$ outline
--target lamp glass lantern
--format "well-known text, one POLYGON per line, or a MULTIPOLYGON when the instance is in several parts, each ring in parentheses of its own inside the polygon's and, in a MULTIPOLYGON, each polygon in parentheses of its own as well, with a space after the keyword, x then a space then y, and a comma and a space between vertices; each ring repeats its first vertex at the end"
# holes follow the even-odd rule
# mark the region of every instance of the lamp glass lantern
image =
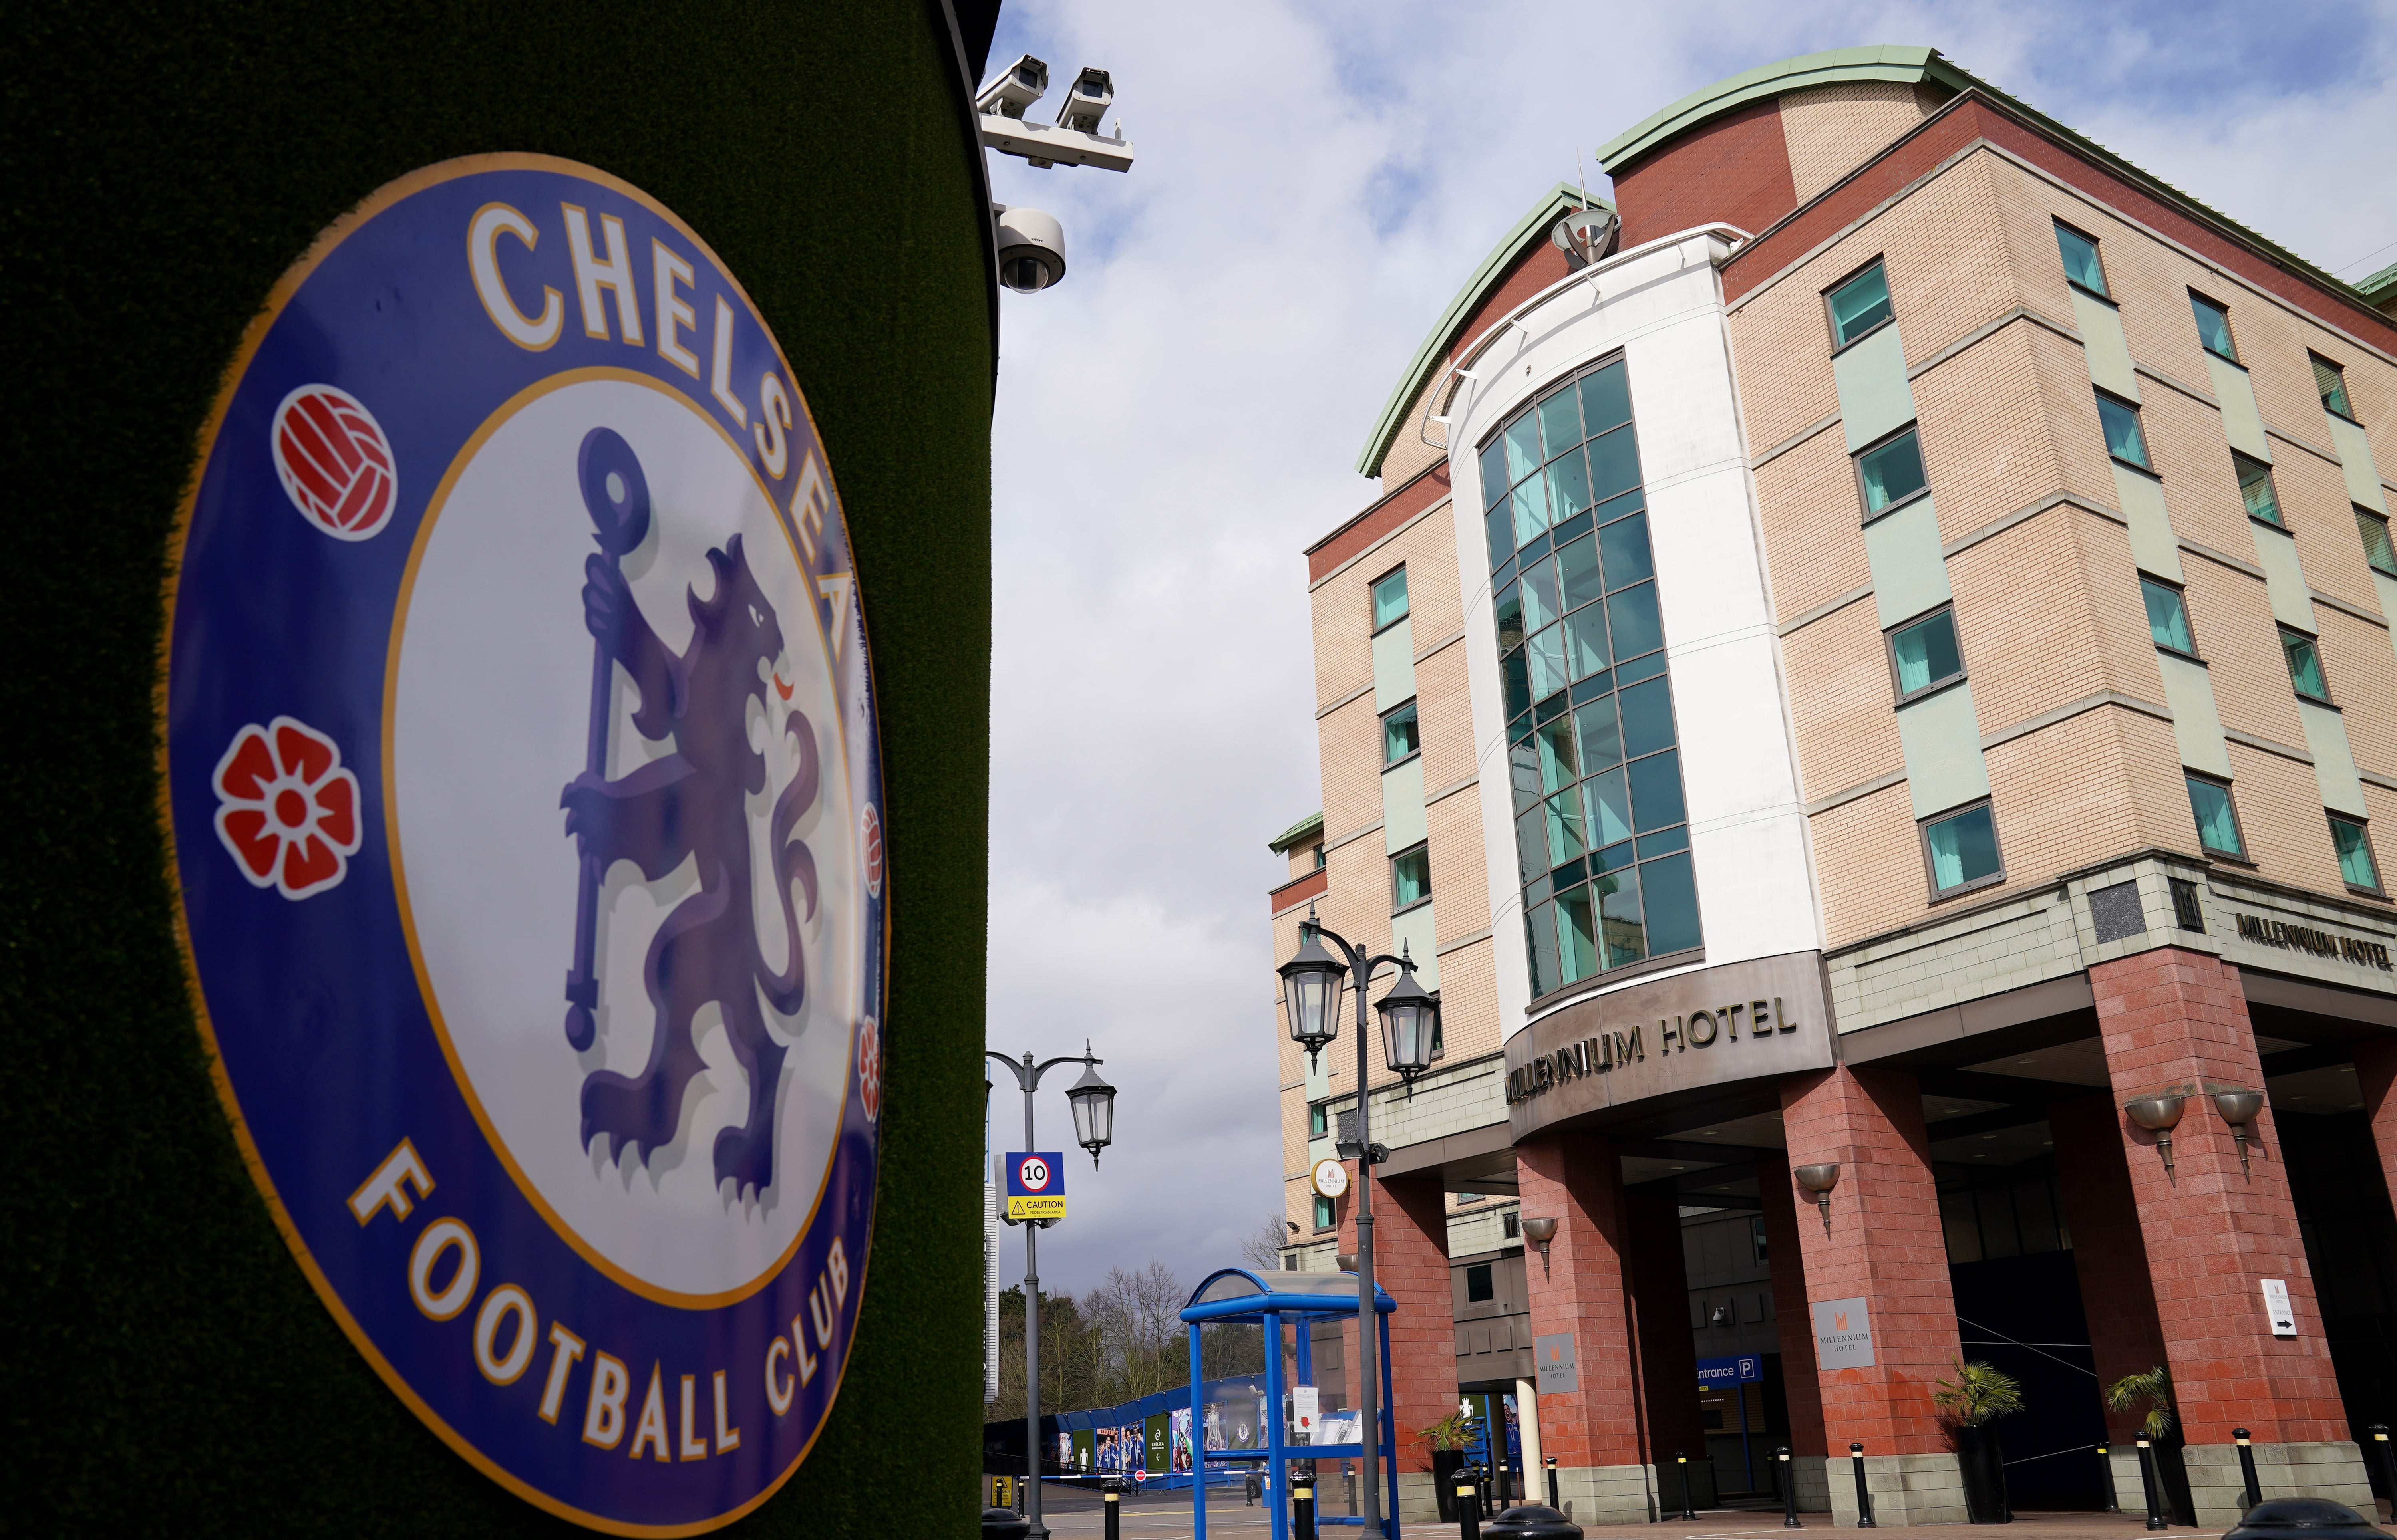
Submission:
POLYGON ((1292 958, 1278 970, 1284 981, 1284 1011, 1288 1034, 1312 1057, 1338 1036, 1337 1000, 1347 969, 1320 945, 1314 923, 1301 924, 1300 944, 1292 958))
POLYGON ((1078 1143, 1092 1155, 1094 1169, 1098 1163, 1100 1150, 1111 1143, 1115 1088, 1099 1076, 1094 1060, 1087 1063, 1083 1076, 1067 1090, 1078 1143))
POLYGON ((1410 1082, 1431 1066, 1439 1020, 1439 1000, 1435 993, 1425 990, 1415 978, 1410 962, 1401 960, 1399 980, 1374 1006, 1381 1021, 1386 1066, 1410 1082))

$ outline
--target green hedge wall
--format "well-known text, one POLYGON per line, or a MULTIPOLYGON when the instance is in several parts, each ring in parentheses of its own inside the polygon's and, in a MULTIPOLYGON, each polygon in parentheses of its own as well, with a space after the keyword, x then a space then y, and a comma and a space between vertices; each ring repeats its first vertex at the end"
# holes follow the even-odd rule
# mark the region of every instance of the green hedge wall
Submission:
POLYGON ((850 516, 884 713, 895 933, 877 1237, 854 1356, 828 1431, 781 1494, 728 1533, 849 1534, 969 1533, 978 1454, 980 1078, 985 906, 990 573, 988 446, 994 354, 977 177, 936 12, 917 0, 364 5, 330 0, 225 0, 206 8, 33 0, 11 11, 0 143, 0 251, 15 341, 6 386, 1 707, 12 741, 0 761, 0 998, 12 1103, 0 1229, 8 1279, 0 1361, 12 1486, 0 1529, 16 1533, 449 1534, 573 1533, 472 1470, 385 1389, 320 1306, 270 1221, 212 1092, 174 940, 154 753, 166 542, 203 420, 246 323, 319 231, 382 184, 413 168, 474 152, 541 152, 589 163, 634 182, 685 218, 743 279, 787 352, 826 443, 850 516))

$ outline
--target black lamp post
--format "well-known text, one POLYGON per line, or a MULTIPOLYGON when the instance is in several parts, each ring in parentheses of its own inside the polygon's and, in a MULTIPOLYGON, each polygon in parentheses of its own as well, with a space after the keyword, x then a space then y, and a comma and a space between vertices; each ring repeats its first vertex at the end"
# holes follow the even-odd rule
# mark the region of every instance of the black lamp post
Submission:
POLYGON ((1386 1159, 1386 1151, 1372 1143, 1368 1107, 1366 1019, 1367 997, 1373 975, 1386 966, 1397 969, 1398 980, 1374 1008, 1381 1019, 1386 1066, 1409 1085, 1429 1067, 1439 1023, 1439 997, 1417 984, 1406 949, 1398 956, 1370 954, 1319 924, 1311 906, 1293 957, 1278 970, 1284 981, 1285 1019, 1290 1035, 1313 1059, 1339 1033, 1337 1002, 1345 982, 1354 994, 1357 1034, 1357 1109, 1354 1140, 1341 1143, 1340 1155, 1359 1161, 1357 1268, 1359 1308, 1359 1398, 1362 1489, 1361 1521, 1367 1533, 1380 1533, 1377 1338, 1370 1166, 1386 1159))
MULTIPOLYGON (((1084 1075, 1067 1090, 1078 1143, 1091 1154, 1095 1170, 1101 1150, 1111 1142, 1115 1088, 1096 1074, 1099 1060, 1091 1055, 1087 1041, 1085 1055, 1062 1056, 1037 1064, 1029 1051, 1017 1059, 987 1050, 984 1056, 1006 1066, 1014 1075, 1024 1098, 1024 1150, 1035 1148, 1034 1095, 1043 1075, 1060 1064, 1084 1063, 1084 1075)), ((1042 1520, 1041 1460, 1038 1403, 1038 1307, 1036 1235, 1053 1220, 1026 1219, 1026 1271, 1024 1276, 1027 1467, 1025 1490, 1026 1540, 1047 1540, 1050 1533, 1042 1520)))

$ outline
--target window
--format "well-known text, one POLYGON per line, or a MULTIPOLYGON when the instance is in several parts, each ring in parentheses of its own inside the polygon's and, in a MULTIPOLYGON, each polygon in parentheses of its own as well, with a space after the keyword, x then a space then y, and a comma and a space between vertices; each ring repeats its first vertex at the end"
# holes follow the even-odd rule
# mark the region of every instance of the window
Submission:
POLYGON ((1418 845, 1391 857, 1392 913, 1402 911, 1429 899, 1431 896, 1427 846, 1418 845))
POLYGON ((2186 786, 2201 845, 2207 853, 2244 860, 2245 853, 2229 785, 2193 773, 2185 773, 2186 786))
POLYGON ((1465 1269, 1466 1295, 1467 1303, 1477 1303, 1494 1300, 1493 1267, 1488 1264, 1467 1266, 1465 1269))
POLYGON ((1890 665, 1899 705, 1963 677, 1963 670, 1950 606, 1944 606, 1929 615, 1886 632, 1890 665))
POLYGON ((2207 351, 2233 363, 2238 361, 2226 308, 2191 291, 2189 298, 2201 344, 2207 351))
POLYGON ((2367 827, 2364 822, 2330 812, 2327 816, 2343 879, 2350 887, 2379 895, 2381 887, 2369 841, 2367 827))
POLYGON ((1308 1135, 1310 1139, 1327 1137, 1329 1131, 1328 1104, 1317 1103, 1310 1105, 1308 1112, 1308 1135))
POLYGON ((1935 896, 1943 897, 1998 883, 2003 879, 1990 803, 1986 801, 1922 823, 1924 857, 1935 896))
POLYGON ((1386 766, 1392 765, 1416 753, 1420 749, 1417 702, 1412 699, 1381 717, 1386 766))
POLYGON ((2353 510, 2367 561, 2374 569, 2387 576, 2397 578, 2397 550, 2392 550, 2389 520, 2359 506, 2353 510))
POLYGON ((2325 704, 2330 703, 2315 638, 2283 628, 2279 633, 2294 688, 2299 696, 2325 704))
POLYGON ((1326 864, 1325 846, 1319 843, 1311 847, 1312 870, 1320 870, 1325 869, 1326 864))
POLYGON ((2108 451, 2114 459, 2152 473, 2136 407, 2101 392, 2096 393, 2096 404, 2108 451))
POLYGON ((1377 632, 1409 616, 1409 600, 1405 568, 1402 566, 1374 582, 1372 591, 1373 630, 1377 632))
POLYGON ((2168 883, 2174 905, 2176 928, 2204 935, 2205 929, 2196 883, 2173 877, 2168 883))
POLYGON ((1926 490, 1927 484, 1916 430, 1909 427, 1883 443, 1859 453, 1855 460, 1868 522, 1926 490))
POLYGON ((2317 389, 2325 409, 2353 421, 2354 417, 2344 384, 2342 366, 2316 355, 2310 354, 2317 389))
POLYGON ((1883 264, 1878 259, 1868 269, 1828 292, 1827 298, 1835 350, 1859 339, 1893 318, 1889 291, 1883 264))
POLYGON ((2182 592, 2176 588, 2142 574, 2140 583, 2152 639, 2158 647, 2191 657, 2196 655, 2182 592))
POLYGON ((2268 465, 2233 451, 2232 458, 2243 500, 2249 516, 2275 526, 2285 527, 2268 465))
POLYGON ((1502 1221, 1503 1234, 1506 1239, 1519 1239, 1520 1235, 1520 1208, 1504 1212, 1502 1221))
POLYGON ((1334 1205, 1332 1200, 1319 1194, 1313 1200, 1314 1216, 1314 1227, 1318 1232, 1333 1228, 1335 1222, 1334 1205))
POLYGON ((1753 1216, 1751 1220, 1750 1239, 1753 1250, 1754 1264, 1758 1266, 1766 1266, 1768 1261, 1768 1240, 1763 1220, 1759 1216, 1753 1216))
POLYGON ((2066 275, 2069 282, 2101 298, 2110 298, 2107 285, 2096 240, 2058 221, 2055 229, 2066 275))

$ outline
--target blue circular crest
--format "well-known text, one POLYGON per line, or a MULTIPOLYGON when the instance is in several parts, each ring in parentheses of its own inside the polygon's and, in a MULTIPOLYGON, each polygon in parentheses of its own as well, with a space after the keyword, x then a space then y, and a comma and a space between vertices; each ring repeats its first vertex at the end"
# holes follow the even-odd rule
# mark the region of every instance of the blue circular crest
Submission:
POLYGON ((797 378, 743 288, 696 233, 639 191, 592 168, 542 156, 493 154, 432 166, 379 191, 288 272, 245 339, 208 428, 175 557, 165 701, 167 796, 190 963, 224 1103, 278 1224, 329 1310, 396 1394, 475 1467, 550 1512, 615 1533, 686 1533, 724 1525, 764 1500, 804 1458, 838 1390, 865 1282, 877 1156, 887 902, 876 698, 841 505, 797 378))

